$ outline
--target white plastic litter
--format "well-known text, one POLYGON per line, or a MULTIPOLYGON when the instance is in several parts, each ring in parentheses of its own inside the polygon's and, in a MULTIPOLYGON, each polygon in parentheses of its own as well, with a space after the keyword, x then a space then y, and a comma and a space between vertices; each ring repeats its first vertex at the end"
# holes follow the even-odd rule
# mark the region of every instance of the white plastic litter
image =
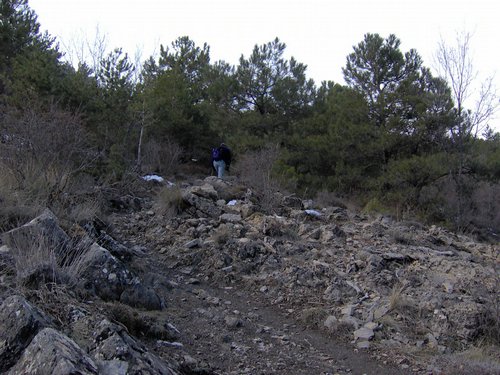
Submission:
POLYGON ((305 210, 306 214, 317 217, 321 216, 321 213, 315 210, 307 209, 309 210, 305 210))
POLYGON ((234 206, 238 203, 237 202, 236 200, 232 200, 228 202, 227 205, 230 206, 234 206))
POLYGON ((164 181, 163 177, 156 175, 147 175, 143 177, 144 180, 149 181, 155 181, 162 182, 164 181))

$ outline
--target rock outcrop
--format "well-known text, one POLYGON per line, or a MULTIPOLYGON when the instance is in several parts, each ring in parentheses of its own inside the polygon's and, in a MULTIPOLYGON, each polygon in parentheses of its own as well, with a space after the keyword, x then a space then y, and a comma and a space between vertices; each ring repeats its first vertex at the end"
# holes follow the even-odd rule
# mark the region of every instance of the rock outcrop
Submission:
POLYGON ((52 325, 50 319, 41 311, 29 303, 21 296, 14 295, 7 298, 0 306, 0 373, 4 372, 15 364, 25 349, 30 343, 33 338, 41 330, 52 325))

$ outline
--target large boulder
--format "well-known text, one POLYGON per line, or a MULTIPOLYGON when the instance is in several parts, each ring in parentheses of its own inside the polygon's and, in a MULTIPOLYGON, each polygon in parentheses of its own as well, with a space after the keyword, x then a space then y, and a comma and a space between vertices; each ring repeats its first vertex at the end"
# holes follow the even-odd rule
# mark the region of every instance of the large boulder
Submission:
POLYGON ((73 340, 59 332, 51 328, 45 328, 37 334, 30 344, 25 350, 16 365, 9 370, 8 375, 33 374, 41 375, 94 374, 98 374, 98 369, 95 363, 73 340))
POLYGON ((2 234, 2 241, 8 250, 8 255, 13 261, 17 282, 26 287, 36 289, 41 284, 49 282, 61 283, 67 281, 68 276, 61 273, 58 265, 69 262, 73 253, 70 238, 66 233, 59 225, 56 217, 48 208, 37 217, 26 224, 2 234))
POLYGON ((45 209, 39 216, 26 224, 2 234, 2 242, 12 249, 17 249, 21 251, 31 248, 34 244, 38 245, 42 244, 55 250, 59 256, 66 253, 66 248, 69 241, 69 237, 59 225, 57 218, 49 209, 45 209))
POLYGON ((122 326, 112 323, 107 320, 102 320, 96 328, 94 338, 94 344, 91 349, 91 353, 94 357, 99 367, 99 373, 105 375, 114 375, 118 373, 137 374, 156 374, 173 375, 177 374, 173 367, 155 355, 147 351, 145 347, 131 336, 127 332, 122 326))
POLYGON ((119 259, 123 261, 129 261, 134 255, 138 255, 131 249, 130 249, 118 241, 106 232, 105 224, 99 221, 86 223, 82 228, 92 241, 96 242, 101 246, 105 248, 113 255, 119 259))
POLYGON ((235 199, 243 199, 247 193, 248 188, 244 186, 237 183, 235 178, 231 177, 220 179, 215 176, 210 176, 205 178, 203 183, 211 185, 216 191, 219 198, 227 201, 235 199))
POLYGON ((139 282, 136 276, 134 276, 122 262, 114 256, 106 249, 94 242, 87 254, 87 266, 83 274, 86 281, 85 288, 92 291, 101 298, 105 300, 119 300, 123 292, 129 287, 139 282))
POLYGON ((188 188, 184 191, 186 194, 194 194, 201 197, 215 201, 218 199, 218 194, 214 187, 215 186, 213 186, 207 183, 202 184, 204 185, 198 185, 192 186, 188 188))
POLYGON ((35 307, 30 305, 22 296, 14 295, 7 298, 0 307, 0 373, 4 373, 8 369, 15 364, 22 352, 30 343, 37 333, 42 329, 51 325, 50 319, 42 312, 35 307))
POLYGON ((221 209, 216 206, 215 202, 212 198, 208 198, 199 194, 197 190, 188 189, 182 192, 182 199, 186 206, 188 206, 187 211, 195 216, 200 217, 205 217, 218 218, 221 213, 221 209))

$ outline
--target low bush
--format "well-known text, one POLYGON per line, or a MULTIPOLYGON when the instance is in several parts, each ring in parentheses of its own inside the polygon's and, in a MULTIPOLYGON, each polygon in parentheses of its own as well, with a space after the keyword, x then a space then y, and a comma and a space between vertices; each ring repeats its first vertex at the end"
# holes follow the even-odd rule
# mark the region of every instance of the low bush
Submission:
POLYGON ((178 187, 172 186, 165 186, 158 190, 156 195, 154 204, 156 209, 159 214, 170 217, 174 217, 180 212, 183 200, 181 191, 178 187))
POLYGON ((279 209, 281 202, 281 196, 277 193, 282 190, 281 184, 274 172, 274 167, 280 156, 279 147, 270 145, 257 151, 248 152, 239 159, 235 166, 235 173, 239 176, 242 183, 253 189, 258 198, 258 202, 261 206, 262 210, 266 212, 271 213, 279 209))
POLYGON ((79 177, 84 170, 91 165, 95 155, 85 142, 86 138, 81 120, 77 115, 63 111, 54 106, 45 107, 34 102, 21 111, 13 108, 6 108, 0 122, 0 134, 2 138, 0 145, 0 172, 2 176, 0 180, 0 229, 10 229, 18 222, 22 222, 48 207, 62 217, 67 214, 80 216, 74 207, 69 188, 79 177), (67 210, 71 208, 73 212, 67 210))
POLYGON ((171 140, 167 140, 161 143, 153 139, 152 139, 144 144, 141 162, 141 169, 147 173, 158 173, 165 176, 173 175, 178 171, 179 165, 183 151, 181 147, 175 142, 171 140))
POLYGON ((348 205, 344 199, 339 197, 338 195, 333 192, 322 190, 317 193, 314 201, 316 205, 322 208, 325 207, 338 207, 346 209, 348 205))

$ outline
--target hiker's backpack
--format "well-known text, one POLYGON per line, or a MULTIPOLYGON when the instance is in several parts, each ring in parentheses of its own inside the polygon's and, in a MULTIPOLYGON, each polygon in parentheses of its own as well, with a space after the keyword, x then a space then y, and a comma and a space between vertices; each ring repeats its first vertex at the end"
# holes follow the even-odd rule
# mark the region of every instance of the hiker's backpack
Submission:
POLYGON ((214 161, 218 161, 221 160, 221 156, 222 157, 220 148, 217 147, 212 149, 212 158, 214 161))

